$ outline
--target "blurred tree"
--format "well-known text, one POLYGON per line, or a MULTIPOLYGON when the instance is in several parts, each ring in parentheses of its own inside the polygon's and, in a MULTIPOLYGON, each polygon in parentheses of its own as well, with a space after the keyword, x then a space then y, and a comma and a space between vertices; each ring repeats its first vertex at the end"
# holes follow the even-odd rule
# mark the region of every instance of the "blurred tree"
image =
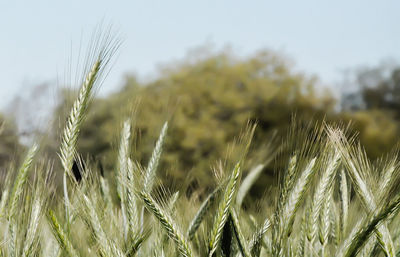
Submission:
POLYGON ((19 153, 20 150, 23 150, 23 148, 20 144, 16 125, 15 125, 14 121, 8 118, 4 115, 0 113, 0 165, 1 173, 4 173, 9 166, 11 161, 18 161, 19 153))
MULTIPOLYGON (((243 60, 226 51, 194 60, 189 58, 179 64, 170 65, 161 70, 159 78, 149 83, 139 83, 134 76, 128 77, 123 88, 118 92, 104 99, 96 98, 91 108, 90 113, 83 127, 79 142, 79 152, 85 155, 92 155, 101 160, 108 171, 115 166, 117 144, 123 119, 133 116, 136 130, 134 153, 136 159, 140 160, 142 165, 146 165, 163 122, 167 120, 171 120, 161 166, 163 176, 172 176, 176 183, 197 181, 204 185, 209 185, 213 179, 210 165, 214 165, 219 160, 225 160, 229 163, 234 161, 235 157, 229 147, 249 119, 259 123, 252 150, 261 153, 272 132, 277 130, 285 134, 293 113, 297 113, 297 118, 307 120, 313 118, 319 119, 332 112, 335 102, 329 94, 322 96, 315 93, 316 80, 293 71, 285 59, 271 52, 263 51, 243 60), (138 98, 140 102, 137 112, 134 111, 138 98)), ((55 115, 60 115, 70 103, 70 92, 65 91, 63 95, 65 100, 59 107, 55 115)))
POLYGON ((360 138, 368 153, 373 158, 378 157, 387 152, 399 142, 400 130, 400 68, 392 65, 381 65, 376 67, 359 70, 355 75, 355 79, 353 83, 357 88, 353 92, 345 94, 342 98, 342 103, 343 111, 347 112, 345 117, 354 121, 354 126, 356 130, 360 132, 360 138))
POLYGON ((400 68, 398 68, 393 70, 388 78, 383 78, 373 85, 369 85, 364 76, 367 76, 367 74, 360 74, 360 83, 362 90, 363 98, 366 104, 366 108, 371 109, 382 109, 391 110, 396 113, 396 119, 400 118, 400 68))

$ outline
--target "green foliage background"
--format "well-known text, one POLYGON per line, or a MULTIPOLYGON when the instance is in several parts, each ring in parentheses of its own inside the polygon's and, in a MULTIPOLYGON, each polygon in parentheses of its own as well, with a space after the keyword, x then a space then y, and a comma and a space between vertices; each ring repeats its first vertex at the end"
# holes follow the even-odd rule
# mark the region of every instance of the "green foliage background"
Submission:
MULTIPOLYGON (((107 174, 114 172, 118 138, 124 117, 132 117, 135 129, 133 140, 133 156, 143 165, 148 161, 156 139, 164 121, 171 120, 161 164, 163 180, 171 185, 189 182, 194 189, 199 185, 206 185, 203 190, 213 188, 212 170, 221 159, 231 165, 235 157, 229 147, 248 121, 258 123, 254 142, 249 156, 253 159, 245 170, 270 157, 271 142, 279 143, 287 138, 289 124, 295 114, 297 122, 307 123, 312 120, 347 124, 351 121, 351 130, 361 133, 359 137, 369 157, 375 159, 389 151, 397 144, 400 133, 395 106, 385 102, 385 94, 391 94, 396 97, 397 92, 393 85, 399 84, 396 70, 389 78, 371 86, 366 78, 378 72, 364 72, 359 74, 360 90, 359 94, 365 104, 364 107, 336 109, 337 101, 329 91, 320 92, 317 79, 295 71, 288 60, 280 55, 270 51, 260 51, 249 57, 239 58, 227 50, 197 58, 189 57, 181 62, 168 65, 161 69, 157 79, 146 82, 142 82, 132 75, 127 76, 123 87, 118 91, 104 98, 96 97, 90 108, 87 121, 83 125, 77 151, 84 157, 89 157, 102 164, 107 174)), ((65 119, 58 117, 66 117, 76 94, 73 90, 64 89, 61 94, 63 100, 54 113, 53 131, 61 131, 65 119)), ((55 153, 59 144, 60 134, 52 131, 44 150, 50 155, 55 153)), ((260 185, 270 182, 279 163, 269 162, 260 181, 260 185)), ((17 142, 17 135, 13 135, 2 141, 5 147, 11 147, 10 142, 17 142)), ((350 105, 354 107, 354 100, 346 99, 342 102, 351 101, 350 105)))
POLYGON ((4 170, 7 169, 12 161, 18 161, 20 156, 19 157, 19 153, 24 147, 19 143, 19 139, 18 130, 16 125, 13 119, 4 115, 0 114, 0 154, 0 169, 4 170))
MULTIPOLYGON (((176 183, 183 182, 188 176, 203 185, 211 184, 212 178, 210 165, 222 159, 229 162, 231 158, 228 146, 240 132, 248 120, 259 123, 252 150, 264 159, 263 148, 269 142, 273 133, 285 134, 293 113, 297 113, 297 118, 307 120, 313 118, 320 119, 325 115, 332 115, 334 100, 328 95, 322 97, 315 92, 315 79, 293 71, 287 61, 274 53, 264 51, 243 59, 234 57, 230 52, 224 52, 194 61, 188 60, 175 66, 164 69, 157 80, 147 83, 140 83, 133 77, 128 77, 123 88, 118 92, 104 99, 96 99, 92 106, 87 120, 82 128, 82 134, 79 144, 79 152, 85 155, 89 154, 101 159, 104 166, 111 170, 114 166, 114 152, 115 144, 122 122, 120 117, 131 116, 135 112, 136 142, 140 150, 134 153, 135 157, 143 163, 148 161, 155 140, 164 120, 171 120, 162 163, 163 174, 170 174, 176 183)), ((69 105, 71 92, 64 92, 64 106, 59 107, 56 116, 69 105)))

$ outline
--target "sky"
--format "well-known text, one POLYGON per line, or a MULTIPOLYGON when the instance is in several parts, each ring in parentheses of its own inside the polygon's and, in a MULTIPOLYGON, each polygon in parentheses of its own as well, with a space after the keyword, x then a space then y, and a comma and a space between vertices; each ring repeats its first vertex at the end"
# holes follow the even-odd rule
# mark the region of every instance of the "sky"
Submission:
POLYGON ((122 85, 125 74, 133 73, 144 79, 156 76, 159 65, 184 58, 187 52, 200 46, 211 45, 216 49, 221 49, 229 45, 237 55, 245 56, 262 49, 271 49, 282 53, 290 58, 295 64, 296 69, 320 77, 321 83, 333 87, 343 76, 344 70, 366 65, 371 66, 377 65, 385 59, 400 60, 400 34, 398 30, 400 23, 400 0, 388 0, 346 0, 259 1, 211 0, 193 1, 187 0, 151 1, 131 1, 79 0, 59 1, 55 0, 41 1, 0 0, 0 105, 0 109, 4 108, 17 96, 40 84, 47 82, 54 86, 54 93, 60 85, 56 82, 62 78, 71 57, 76 57, 84 40, 89 38, 95 26, 101 22, 113 24, 123 41, 113 68, 99 93, 104 94, 117 90, 122 85))

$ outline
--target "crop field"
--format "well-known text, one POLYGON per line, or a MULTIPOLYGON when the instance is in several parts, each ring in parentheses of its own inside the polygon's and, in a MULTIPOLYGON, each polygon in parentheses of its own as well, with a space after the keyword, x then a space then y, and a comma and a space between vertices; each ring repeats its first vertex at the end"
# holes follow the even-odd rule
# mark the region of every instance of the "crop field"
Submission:
POLYGON ((165 140, 169 135, 168 128, 171 121, 166 121, 162 127, 147 165, 141 165, 132 153, 132 142, 135 138, 135 117, 125 117, 119 135, 119 142, 115 162, 116 168, 110 176, 103 176, 95 162, 82 158, 77 149, 81 126, 84 122, 96 89, 108 71, 111 62, 120 43, 109 35, 93 42, 85 64, 84 76, 76 99, 70 111, 61 136, 61 143, 57 153, 58 159, 53 160, 42 156, 40 144, 33 144, 19 163, 11 163, 1 183, 0 218, 0 256, 105 256, 240 256, 247 257, 270 256, 337 256, 341 257, 360 256, 400 256, 400 197, 398 185, 400 170, 397 152, 391 153, 375 161, 370 161, 355 135, 349 132, 346 126, 324 123, 313 123, 306 129, 294 122, 291 134, 282 142, 269 150, 271 158, 247 166, 248 154, 257 125, 249 122, 238 136, 234 144, 227 147, 237 158, 233 164, 226 162, 210 163, 215 187, 207 194, 194 192, 188 195, 186 186, 169 189, 161 182, 159 164, 165 140), (248 196, 252 187, 257 181, 267 162, 280 158, 284 165, 272 190, 266 186, 264 195, 256 200, 248 196), (62 174, 62 190, 56 190, 54 174, 62 174), (289 154, 285 155, 277 153, 284 148, 289 154))

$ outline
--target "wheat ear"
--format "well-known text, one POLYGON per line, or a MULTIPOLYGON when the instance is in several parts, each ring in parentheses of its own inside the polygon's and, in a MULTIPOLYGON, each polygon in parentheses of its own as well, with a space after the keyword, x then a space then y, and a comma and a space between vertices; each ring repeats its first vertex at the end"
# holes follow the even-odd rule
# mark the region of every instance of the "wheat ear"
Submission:
POLYGON ((192 251, 183 234, 179 231, 177 227, 173 221, 169 216, 155 201, 147 192, 143 191, 139 193, 139 194, 144 203, 149 211, 155 216, 169 236, 176 244, 181 255, 185 257, 189 257, 192 256, 192 251))
POLYGON ((347 224, 349 208, 349 200, 348 185, 346 176, 345 172, 341 169, 340 176, 340 189, 339 187, 340 193, 340 202, 341 206, 340 211, 340 216, 341 234, 340 232, 341 238, 346 232, 347 224))
POLYGON ((260 256, 261 248, 262 241, 265 234, 268 230, 270 228, 271 224, 270 220, 267 217, 264 222, 262 226, 256 232, 253 236, 251 241, 250 244, 250 250, 252 254, 253 257, 257 257, 260 256))
POLYGON ((39 223, 42 215, 42 211, 44 206, 44 201, 39 189, 37 189, 34 195, 33 202, 31 208, 30 218, 27 231, 26 233, 26 237, 24 242, 24 246, 22 254, 23 257, 26 257, 34 255, 33 252, 34 252, 35 242, 38 238, 39 223))
POLYGON ((2 192, 1 196, 0 205, 0 219, 4 218, 2 217, 7 217, 8 213, 8 208, 7 204, 9 200, 10 192, 12 192, 12 173, 10 172, 8 172, 5 178, 4 183, 6 185, 2 192))
POLYGON ((311 206, 310 224, 311 232, 310 238, 312 243, 316 238, 318 230, 318 222, 324 202, 324 200, 330 189, 332 187, 336 172, 337 169, 340 163, 340 153, 334 150, 332 151, 328 150, 327 165, 325 170, 323 171, 322 176, 317 186, 311 206))
POLYGON ((201 205, 199 209, 194 217, 191 222, 187 233, 189 241, 193 239, 196 232, 211 206, 215 200, 218 192, 220 191, 221 187, 219 187, 213 191, 204 201, 201 205))
POLYGON ((316 159, 314 157, 308 164, 302 173, 292 190, 289 194, 286 202, 283 207, 283 212, 284 226, 282 231, 284 232, 284 236, 290 234, 291 229, 295 215, 304 197, 305 193, 308 188, 309 183, 314 172, 314 167, 316 159))
POLYGON ((17 208, 18 202, 20 198, 23 191, 23 188, 27 180, 28 174, 28 172, 30 168, 38 149, 38 147, 35 143, 29 150, 19 170, 16 178, 14 184, 12 192, 10 198, 9 206, 9 210, 8 214, 9 218, 13 218, 15 216, 17 208))
MULTIPOLYGON (((334 129, 328 127, 328 135, 332 143, 339 151, 346 166, 353 183, 355 187, 355 191, 359 197, 362 203, 369 213, 373 213, 377 207, 374 197, 364 178, 363 177, 367 176, 368 169, 365 154, 359 148, 357 152, 352 145, 351 146, 340 130, 334 129)), ((387 256, 394 257, 395 252, 391 235, 384 221, 377 229, 375 233, 383 251, 384 251, 387 256)))
POLYGON ((10 239, 7 245, 8 249, 8 253, 10 257, 14 257, 18 256, 17 241, 17 225, 14 223, 9 223, 8 229, 10 239))
POLYGON ((83 217, 85 221, 91 230, 93 235, 97 242, 99 246, 101 254, 105 256, 111 256, 120 257, 124 256, 122 252, 107 236, 101 224, 100 219, 96 212, 96 209, 92 201, 84 194, 80 192, 80 195, 83 201, 82 202, 84 210, 83 217))
POLYGON ((126 207, 127 199, 127 183, 128 169, 129 147, 129 143, 131 131, 130 121, 126 120, 123 125, 122 133, 120 143, 118 158, 117 191, 120 199, 122 215, 123 219, 123 230, 124 240, 127 241, 128 234, 129 228, 127 220, 127 211, 126 207))
POLYGON ((6 208, 7 202, 9 195, 9 190, 7 187, 2 193, 0 204, 0 219, 2 218, 6 215, 5 211, 6 213, 6 208))
POLYGON ((78 96, 73 105, 69 115, 64 129, 62 135, 60 150, 60 154, 59 154, 62 166, 64 170, 63 183, 63 188, 67 223, 69 223, 69 212, 70 204, 67 185, 67 176, 69 176, 73 182, 75 179, 71 171, 73 164, 76 148, 77 141, 81 125, 85 117, 86 112, 93 94, 96 83, 100 83, 100 78, 119 46, 118 40, 113 40, 108 33, 103 38, 99 38, 99 40, 95 40, 92 46, 94 48, 92 53, 89 53, 88 68, 90 68, 84 79, 79 91, 78 96), (90 59, 94 56, 94 60, 90 59))
POLYGON ((296 175, 297 155, 293 155, 289 160, 287 171, 285 174, 283 183, 282 188, 280 192, 280 198, 278 204, 281 209, 286 200, 288 196, 288 195, 294 184, 296 175))
POLYGON ((48 218, 51 228, 51 230, 58 243, 61 248, 68 256, 73 257, 78 257, 79 255, 77 251, 74 248, 67 235, 58 221, 53 211, 49 210, 48 214, 48 218))
POLYGON ((135 193, 135 187, 134 180, 135 176, 134 167, 132 160, 128 157, 128 166, 127 183, 128 181, 126 198, 127 202, 127 206, 128 222, 130 229, 131 233, 134 234, 140 230, 138 228, 139 224, 139 216, 137 204, 137 199, 135 193))
POLYGON ((380 223, 387 219, 390 215, 399 211, 400 207, 400 196, 398 196, 384 208, 383 208, 366 223, 366 225, 361 227, 355 234, 347 248, 344 255, 346 257, 352 257, 356 256, 360 249, 363 245, 368 239, 371 234, 378 228, 380 223))
POLYGON ((161 159, 162 148, 167 132, 168 126, 168 122, 165 122, 163 126, 156 144, 146 170, 144 180, 144 188, 147 192, 151 192, 155 179, 156 175, 156 171, 159 163, 160 157, 161 159))
POLYGON ((213 255, 217 248, 219 242, 221 238, 223 229, 228 218, 229 213, 229 209, 235 193, 237 184, 240 176, 241 170, 241 162, 238 162, 235 166, 230 178, 222 200, 219 206, 218 210, 213 226, 209 243, 209 257, 213 256, 213 255))
POLYGON ((66 123, 62 136, 60 151, 60 156, 61 162, 64 170, 63 181, 63 185, 65 206, 66 218, 69 222, 69 211, 70 205, 67 186, 67 175, 71 178, 73 178, 71 171, 73 164, 76 146, 78 137, 80 130, 80 126, 84 118, 85 113, 92 93, 93 86, 96 80, 98 74, 100 70, 101 66, 103 60, 99 58, 93 65, 91 70, 88 74, 84 82, 79 91, 78 97, 75 101, 66 123))
POLYGON ((257 180, 261 174, 265 166, 266 165, 260 164, 259 164, 251 170, 247 176, 243 180, 238 190, 238 192, 236 198, 236 205, 239 209, 240 208, 246 195, 253 185, 257 180))

